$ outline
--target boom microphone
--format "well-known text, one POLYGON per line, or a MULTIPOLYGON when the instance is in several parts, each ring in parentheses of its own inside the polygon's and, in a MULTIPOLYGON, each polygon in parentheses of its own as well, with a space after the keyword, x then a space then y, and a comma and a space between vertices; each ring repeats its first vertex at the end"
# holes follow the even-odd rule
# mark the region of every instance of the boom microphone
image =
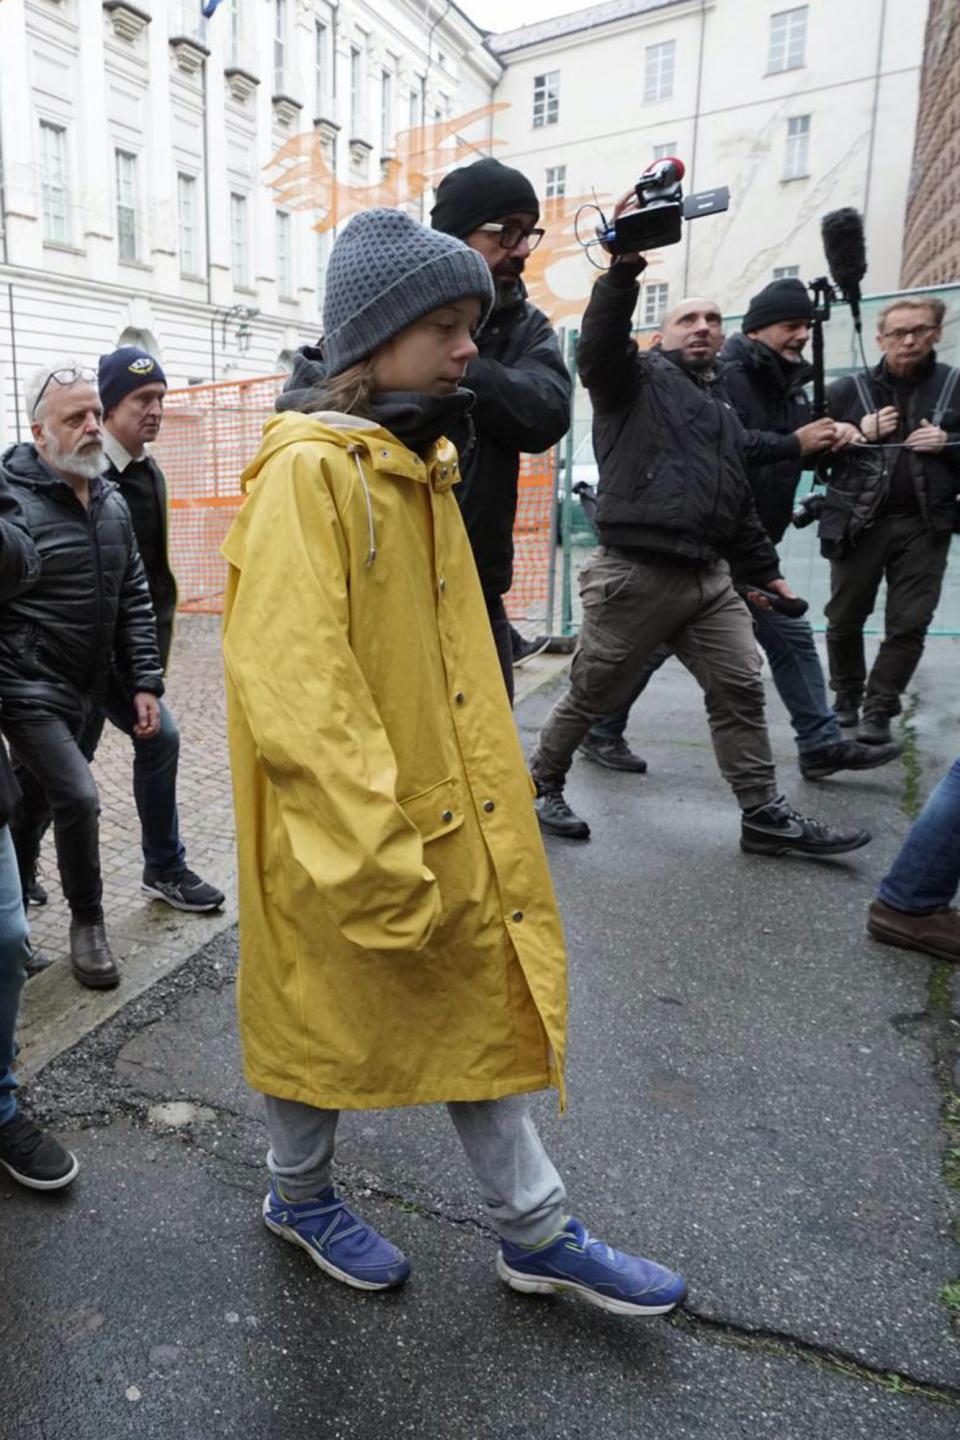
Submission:
POLYGON ((823 217, 821 227, 823 245, 831 276, 849 305, 856 330, 861 330, 860 307, 860 283, 867 270, 864 230, 861 214, 850 206, 831 212, 823 217))

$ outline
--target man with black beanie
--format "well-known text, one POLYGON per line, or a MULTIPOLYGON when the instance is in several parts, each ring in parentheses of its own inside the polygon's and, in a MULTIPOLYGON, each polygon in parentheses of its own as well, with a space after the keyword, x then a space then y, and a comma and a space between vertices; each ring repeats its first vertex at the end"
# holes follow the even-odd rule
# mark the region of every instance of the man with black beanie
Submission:
POLYGON ((431 215, 432 228, 458 237, 484 257, 494 278, 497 299, 490 319, 475 339, 480 354, 468 364, 462 384, 475 394, 473 447, 459 436, 463 481, 456 491, 477 566, 508 693, 513 697, 511 633, 502 598, 511 588, 513 576, 513 541, 520 453, 541 453, 562 438, 570 423, 571 383, 554 333, 545 315, 527 300, 522 278, 525 261, 545 233, 537 227, 540 211, 534 188, 521 172, 489 157, 450 172, 440 183, 431 215))

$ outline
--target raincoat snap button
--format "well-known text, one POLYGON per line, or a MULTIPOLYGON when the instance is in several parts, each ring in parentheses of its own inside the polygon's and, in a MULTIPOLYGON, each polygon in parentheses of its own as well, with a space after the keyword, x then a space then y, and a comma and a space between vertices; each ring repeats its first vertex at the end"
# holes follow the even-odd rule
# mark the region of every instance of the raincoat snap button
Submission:
POLYGON ((383 458, 388 458, 389 453, 386 449, 382 449, 380 453, 383 458))
POLYGON ((446 586, 446 582, 444 577, 440 577, 438 583, 438 587, 441 592, 445 591, 446 586))
POLYGON ((495 804, 492 800, 488 800, 483 804, 483 808, 485 812, 489 813, 493 812, 495 808, 495 804))
POLYGON ((442 812, 441 818, 444 823, 450 823, 453 819, 453 812, 448 809, 442 812))
POLYGON ((458 691, 455 695, 455 700, 457 704, 463 704, 465 699, 463 692, 458 691))
POLYGON ((513 913, 513 920, 518 923, 523 920, 523 912, 518 910, 513 913))

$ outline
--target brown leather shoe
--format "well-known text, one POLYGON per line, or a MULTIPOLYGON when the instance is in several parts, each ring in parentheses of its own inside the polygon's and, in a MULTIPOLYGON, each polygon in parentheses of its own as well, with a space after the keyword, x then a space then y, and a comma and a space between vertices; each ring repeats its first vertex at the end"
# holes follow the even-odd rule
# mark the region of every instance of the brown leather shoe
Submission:
POLYGON ((928 954, 936 958, 960 962, 960 914, 951 907, 944 907, 924 915, 899 911, 876 898, 869 907, 867 927, 870 936, 880 942, 928 954))
POLYGON ((72 920, 70 927, 70 945, 71 967, 75 978, 87 988, 100 989, 114 988, 120 983, 120 969, 109 948, 103 922, 87 922, 72 920))

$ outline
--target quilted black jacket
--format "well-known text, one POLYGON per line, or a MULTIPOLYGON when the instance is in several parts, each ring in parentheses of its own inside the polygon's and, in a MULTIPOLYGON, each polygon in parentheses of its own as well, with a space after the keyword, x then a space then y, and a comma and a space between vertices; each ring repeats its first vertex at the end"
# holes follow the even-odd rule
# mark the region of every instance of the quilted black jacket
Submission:
POLYGON ((0 699, 5 715, 27 719, 39 713, 57 713, 75 722, 102 699, 114 673, 128 694, 144 691, 162 695, 163 685, 154 615, 127 505, 115 485, 101 478, 90 482, 90 507, 85 510, 69 485, 42 465, 33 444, 20 443, 7 450, 0 460, 0 477, 11 487, 39 556, 40 572, 31 588, 0 605, 0 699))

